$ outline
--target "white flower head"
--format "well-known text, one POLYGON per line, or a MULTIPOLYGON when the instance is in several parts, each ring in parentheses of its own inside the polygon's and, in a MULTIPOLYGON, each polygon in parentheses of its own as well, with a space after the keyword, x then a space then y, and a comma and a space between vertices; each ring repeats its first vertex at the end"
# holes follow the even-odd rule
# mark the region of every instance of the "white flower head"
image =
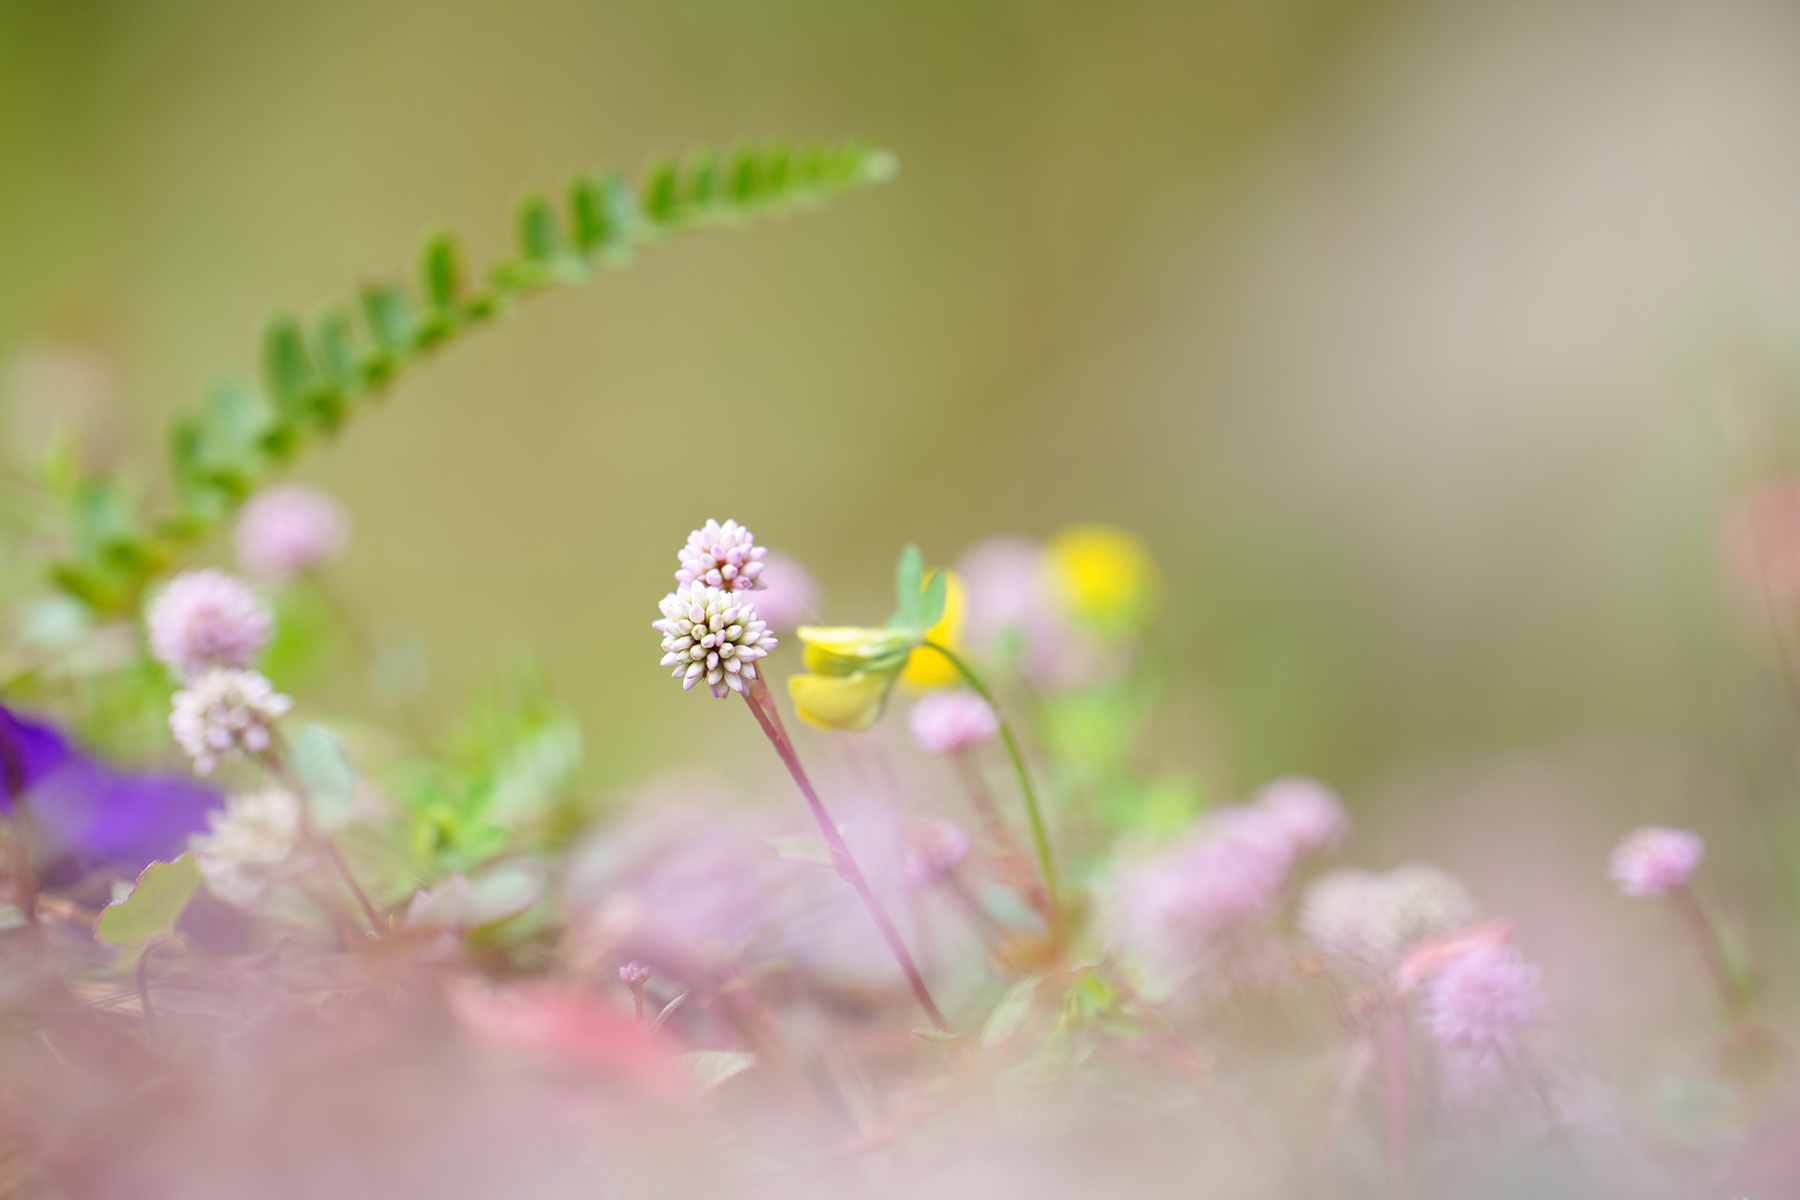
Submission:
POLYGON ((698 583, 728 591, 746 591, 758 588, 764 568, 765 549, 755 545, 752 533, 734 520, 728 520, 722 525, 710 518, 702 528, 691 532, 685 545, 678 553, 680 567, 675 574, 678 584, 685 586, 698 583))
POLYGON ((244 753, 259 754, 271 747, 273 723, 292 706, 289 697, 275 692, 270 682, 256 671, 216 667, 174 694, 169 724, 176 741, 193 760, 196 773, 207 776, 222 761, 244 753))
POLYGON ((287 484, 268 487, 251 498, 240 511, 232 538, 238 562, 248 574, 273 583, 282 583, 341 554, 348 540, 349 522, 344 510, 330 495, 302 485, 287 484))
POLYGON ((672 666, 674 677, 682 679, 685 691, 704 679, 715 697, 723 698, 730 691, 744 691, 744 681, 757 679, 755 664, 779 644, 746 597, 701 583, 688 583, 666 596, 659 604, 664 617, 651 626, 663 634, 663 666, 672 666))
POLYGON ((268 608, 247 583, 222 571, 207 568, 178 575, 153 599, 146 616, 150 653, 183 680, 190 680, 212 667, 248 667, 270 639, 273 622, 268 608))
POLYGON ((202 877, 209 891, 224 902, 248 908, 299 865, 300 856, 295 853, 301 830, 301 803, 293 794, 279 788, 230 797, 225 808, 208 814, 209 832, 191 835, 188 846, 196 853, 202 877))
POLYGON ((1298 919, 1299 931, 1321 955, 1335 966, 1357 969, 1384 977, 1394 971, 1407 948, 1420 940, 1471 925, 1478 919, 1477 908, 1462 883, 1445 871, 1425 863, 1409 863, 1384 874, 1355 869, 1339 869, 1322 876, 1305 891, 1298 919))

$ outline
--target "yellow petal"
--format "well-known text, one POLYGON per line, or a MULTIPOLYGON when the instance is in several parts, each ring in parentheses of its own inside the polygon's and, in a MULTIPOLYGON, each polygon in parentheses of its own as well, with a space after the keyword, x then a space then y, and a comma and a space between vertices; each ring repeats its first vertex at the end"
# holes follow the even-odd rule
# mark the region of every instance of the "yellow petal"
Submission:
MULTIPOLYGON (((912 650, 900 679, 910 691, 920 692, 957 685, 961 680, 961 675, 945 656, 927 647, 912 650)), ((926 634, 926 639, 960 653, 966 606, 966 594, 960 578, 954 571, 946 572, 946 602, 942 618, 926 634)))
POLYGON ((1074 526, 1057 535, 1049 544, 1049 562, 1058 597, 1073 615, 1111 632, 1143 624, 1153 610, 1159 585, 1159 571, 1146 547, 1129 532, 1103 524, 1092 523, 1074 526))
POLYGON ((802 626, 796 632, 805 646, 805 661, 808 669, 818 674, 839 676, 865 672, 891 673, 900 669, 914 642, 913 634, 883 628, 802 626))
POLYGON ((880 715, 893 678, 891 674, 858 673, 840 676, 802 674, 791 676, 788 681, 790 696, 801 719, 819 728, 859 731, 869 728, 880 715))

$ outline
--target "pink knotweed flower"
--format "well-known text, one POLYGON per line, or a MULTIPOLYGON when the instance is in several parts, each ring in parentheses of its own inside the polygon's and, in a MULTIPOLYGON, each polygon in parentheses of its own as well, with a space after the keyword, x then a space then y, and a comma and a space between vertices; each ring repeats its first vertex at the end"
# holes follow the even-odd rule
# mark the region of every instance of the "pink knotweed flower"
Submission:
POLYGON ((1267 816, 1251 807, 1221 810, 1180 846, 1139 869, 1127 885, 1126 907, 1133 921, 1142 922, 1155 941, 1191 949, 1213 936, 1270 908, 1279 893, 1295 860, 1287 842, 1267 816))
POLYGON ((1428 982, 1423 1000, 1426 1029, 1439 1044, 1489 1051, 1510 1049, 1520 1032, 1542 1022, 1541 967, 1524 961, 1515 946, 1490 944, 1479 946, 1449 962, 1428 982))
POLYGON ((1350 868, 1333 871, 1312 882, 1303 896, 1296 924, 1305 940, 1333 967, 1362 971, 1383 979, 1390 978, 1408 948, 1425 939, 1474 924, 1480 914, 1460 880, 1427 863, 1409 863, 1383 874, 1350 868))
POLYGON ((680 567, 676 573, 677 583, 685 586, 697 583, 729 591, 747 591, 757 588, 764 569, 765 549, 754 544, 753 534, 734 520, 727 520, 722 526, 710 518, 702 528, 691 532, 686 545, 678 553, 680 567))
POLYGON ((917 746, 928 753, 942 755, 968 750, 991 739, 999 731, 999 720, 991 706, 972 690, 962 690, 930 692, 914 705, 908 715, 908 723, 917 746))
POLYGON ((1347 832, 1349 823, 1339 799, 1333 791, 1317 781, 1301 777, 1285 777, 1271 782, 1258 793, 1255 803, 1266 815, 1273 826, 1288 842, 1296 858, 1334 844, 1347 832))
POLYGON ((906 884, 916 890, 925 888, 946 876, 966 859, 971 845, 969 836, 959 825, 941 818, 928 818, 909 831, 902 848, 901 867, 906 884))
POLYGON ((663 666, 673 666, 673 676, 682 679, 685 691, 704 679, 715 697, 724 698, 728 691, 744 691, 744 681, 757 679, 755 661, 765 656, 779 644, 746 597, 701 583, 688 583, 666 596, 659 605, 664 616, 651 626, 663 634, 663 666))
POLYGON ((215 667, 173 695, 169 725, 177 743, 192 758, 197 774, 208 775, 222 761, 244 753, 261 754, 273 744, 272 725, 292 706, 289 697, 275 692, 269 681, 256 671, 215 667))
POLYGON ((758 594, 755 601, 759 615, 771 628, 784 631, 791 630, 802 624, 820 622, 819 611, 823 601, 820 586, 799 560, 778 551, 770 551, 762 563, 763 570, 756 580, 758 594))
POLYGON ((150 653, 182 679, 192 679, 213 666, 247 667, 267 644, 273 630, 270 612, 253 590, 240 579, 212 568, 177 575, 153 600, 146 615, 150 653))
POLYGON ((276 485, 260 491, 243 506, 234 528, 234 547, 239 564, 249 575, 274 583, 283 583, 340 555, 348 541, 349 525, 345 511, 330 495, 302 485, 276 485))
POLYGON ((1612 852, 1608 875, 1623 895, 1634 897, 1659 897, 1685 886, 1704 854, 1704 842, 1698 834, 1687 830, 1659 827, 1642 827, 1627 835, 1612 852))

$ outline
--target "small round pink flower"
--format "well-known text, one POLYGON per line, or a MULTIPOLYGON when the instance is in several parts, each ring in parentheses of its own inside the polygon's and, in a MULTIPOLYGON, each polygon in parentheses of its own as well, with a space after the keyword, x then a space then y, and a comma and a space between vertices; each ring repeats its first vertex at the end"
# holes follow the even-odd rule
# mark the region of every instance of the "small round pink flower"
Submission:
POLYGON ((1520 1032, 1542 1021, 1541 967, 1524 961, 1515 947, 1508 945, 1482 945, 1454 959, 1429 980, 1424 999, 1424 1020, 1430 1035, 1442 1045, 1501 1051, 1512 1046, 1520 1032))
POLYGON ((991 706, 972 690, 930 692, 914 705, 908 715, 908 722, 915 741, 927 753, 943 755, 968 750, 992 738, 999 731, 999 721, 991 706))
POLYGON ((177 744, 191 757, 197 774, 208 775, 222 762, 244 754, 261 755, 274 744, 274 723, 292 707, 290 698, 275 691, 267 678, 252 670, 213 668, 172 695, 169 725, 177 744))
POLYGON ((746 680, 757 679, 756 660, 765 657, 778 643, 747 598, 700 583, 685 584, 659 602, 663 617, 651 626, 663 635, 661 665, 673 667, 673 676, 682 679, 685 691, 704 679, 715 697, 723 698, 731 691, 744 692, 746 680))
POLYGON ((901 858, 902 873, 908 886, 916 890, 925 888, 943 878, 963 862, 970 850, 970 838, 963 829, 950 821, 939 818, 929 818, 910 831, 903 844, 901 858))
POLYGON ((239 564, 248 575, 273 583, 283 583, 340 555, 348 541, 349 521, 342 507, 330 495, 302 485, 275 485, 258 492, 244 506, 237 519, 233 542, 239 564))
POLYGON ((1685 886, 1704 854, 1704 842, 1698 834, 1686 830, 1658 827, 1644 827, 1634 831, 1619 843, 1611 856, 1609 876, 1623 895, 1634 897, 1659 897, 1685 886))
POLYGON ((151 654, 180 678, 191 679, 216 666, 247 668, 267 643, 272 633, 272 618, 265 604, 245 582, 221 571, 206 569, 179 574, 152 601, 146 617, 151 654))
POLYGON ((722 525, 710 518, 702 528, 691 532, 686 545, 678 553, 680 566, 676 573, 677 582, 684 586, 698 583, 728 591, 747 591, 759 587, 758 580, 764 569, 765 549, 755 545, 752 533, 734 520, 728 520, 722 525))
POLYGON ((1336 843, 1347 830, 1349 823, 1339 799, 1333 791, 1319 782, 1304 777, 1285 777, 1266 785, 1256 797, 1256 806, 1266 814, 1273 825, 1287 840, 1294 854, 1298 857, 1336 843))
POLYGON ((758 577, 756 604, 759 616, 774 629, 786 631, 807 623, 818 623, 822 599, 820 587, 803 565, 795 557, 772 550, 762 562, 763 570, 758 577))

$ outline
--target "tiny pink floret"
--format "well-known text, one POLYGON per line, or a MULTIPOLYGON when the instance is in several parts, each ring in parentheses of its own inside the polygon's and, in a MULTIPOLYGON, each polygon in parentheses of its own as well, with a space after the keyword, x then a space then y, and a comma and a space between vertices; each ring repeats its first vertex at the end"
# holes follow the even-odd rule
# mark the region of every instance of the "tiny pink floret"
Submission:
POLYGON ((740 592, 757 589, 764 569, 765 549, 755 545, 752 533, 732 519, 722 524, 709 519, 701 529, 691 532, 684 547, 678 552, 679 568, 675 574, 678 584, 686 586, 698 583, 730 592, 740 592))
POLYGON ((1542 1022, 1541 967, 1524 961, 1515 946, 1484 944, 1446 963, 1427 983, 1424 1001, 1424 1020, 1430 1035, 1442 1045, 1466 1047, 1487 1051, 1511 1049, 1521 1032, 1542 1022))
POLYGON ((1634 831, 1621 841, 1612 853, 1608 875, 1623 895, 1634 897, 1660 897, 1685 886, 1704 855, 1704 842, 1698 834, 1687 830, 1659 827, 1644 827, 1634 831))
POLYGON ((916 743, 927 753, 942 755, 968 750, 991 739, 999 731, 999 721, 991 706, 972 690, 933 692, 920 699, 908 713, 908 723, 916 743))

